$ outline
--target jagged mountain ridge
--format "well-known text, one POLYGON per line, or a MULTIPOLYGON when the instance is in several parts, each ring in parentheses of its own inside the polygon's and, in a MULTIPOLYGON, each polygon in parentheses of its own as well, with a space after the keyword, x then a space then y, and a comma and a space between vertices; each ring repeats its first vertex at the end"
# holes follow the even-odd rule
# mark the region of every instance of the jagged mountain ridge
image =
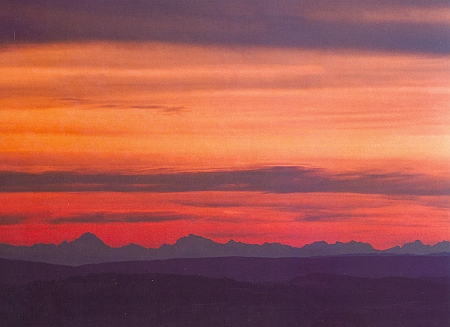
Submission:
POLYGON ((93 233, 86 233, 70 243, 65 241, 58 245, 52 244, 38 244, 30 246, 14 246, 6 244, 0 244, 0 258, 68 265, 78 265, 102 262, 148 260, 179 258, 233 257, 264 257, 268 258, 289 257, 304 257, 350 255, 374 255, 378 254, 395 255, 409 254, 414 255, 430 255, 438 253, 450 253, 450 242, 444 241, 433 246, 424 244, 419 240, 382 251, 374 249, 370 244, 353 241, 346 243, 338 242, 331 244, 324 241, 316 242, 298 248, 278 243, 248 244, 231 240, 224 244, 199 236, 191 234, 181 238, 174 245, 164 244, 158 248, 146 248, 133 243, 119 248, 113 248, 107 245, 93 233))

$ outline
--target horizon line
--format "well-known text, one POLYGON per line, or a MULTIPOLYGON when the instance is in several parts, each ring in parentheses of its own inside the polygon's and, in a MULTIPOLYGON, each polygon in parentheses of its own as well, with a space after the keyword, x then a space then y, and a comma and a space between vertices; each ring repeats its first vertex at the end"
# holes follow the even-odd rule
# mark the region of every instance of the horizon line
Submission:
POLYGON ((412 241, 403 243, 403 245, 398 244, 384 249, 379 249, 375 248, 372 244, 368 242, 358 241, 353 239, 347 242, 337 241, 333 243, 330 243, 324 240, 318 240, 311 243, 306 243, 302 246, 294 246, 287 244, 279 242, 250 243, 246 243, 241 241, 237 241, 232 238, 225 242, 219 242, 207 237, 191 233, 187 235, 179 237, 174 243, 165 243, 165 242, 158 247, 146 247, 140 244, 133 242, 128 243, 121 246, 112 246, 108 244, 101 238, 93 232, 88 231, 84 232, 74 239, 70 241, 68 240, 64 240, 60 243, 35 243, 31 245, 15 245, 8 243, 0 243, 0 244, 13 246, 16 247, 31 247, 37 245, 53 245, 58 246, 64 243, 71 243, 76 241, 86 235, 92 235, 96 238, 100 240, 105 245, 112 249, 119 249, 128 246, 132 245, 136 245, 146 249, 153 249, 157 250, 166 245, 171 246, 175 245, 179 240, 191 237, 195 237, 210 241, 220 245, 225 245, 231 242, 240 243, 246 245, 254 245, 261 246, 265 244, 276 244, 290 247, 296 249, 301 249, 306 246, 318 243, 324 243, 328 245, 344 244, 355 243, 367 244, 371 246, 375 251, 384 251, 398 247, 402 249, 405 245, 414 243, 419 242, 424 246, 434 247, 438 244, 446 242, 450 242, 450 240, 443 240, 433 244, 427 244, 423 242, 419 239, 412 241))

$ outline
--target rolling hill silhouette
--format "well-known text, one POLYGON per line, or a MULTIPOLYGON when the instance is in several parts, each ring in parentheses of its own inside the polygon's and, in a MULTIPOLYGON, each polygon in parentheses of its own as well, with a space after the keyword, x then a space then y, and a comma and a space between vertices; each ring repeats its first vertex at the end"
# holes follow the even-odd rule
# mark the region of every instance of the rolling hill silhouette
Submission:
POLYGON ((186 275, 195 275, 213 278, 231 278, 238 281, 249 282, 279 282, 313 273, 324 273, 371 278, 379 278, 393 276, 416 278, 431 278, 450 277, 450 256, 413 256, 409 255, 369 256, 354 255, 356 256, 340 256, 297 258, 218 257, 214 258, 183 258, 160 260, 144 261, 113 262, 75 266, 66 266, 6 259, 0 259, 0 283, 18 284, 42 280, 54 280, 73 276, 106 273, 138 274, 155 273, 186 275))
POLYGON ((450 286, 447 280, 435 280, 391 277, 379 279, 362 278, 324 274, 312 274, 282 283, 247 283, 225 278, 212 278, 163 274, 128 274, 106 273, 72 277, 53 281, 43 281, 20 285, 10 285, 0 284, 0 326, 31 326, 35 327, 60 326, 134 327, 155 326, 225 326, 251 327, 300 326, 308 327, 333 326, 359 327, 378 326, 390 327, 405 326, 424 326, 445 327, 450 320, 449 305, 450 286))

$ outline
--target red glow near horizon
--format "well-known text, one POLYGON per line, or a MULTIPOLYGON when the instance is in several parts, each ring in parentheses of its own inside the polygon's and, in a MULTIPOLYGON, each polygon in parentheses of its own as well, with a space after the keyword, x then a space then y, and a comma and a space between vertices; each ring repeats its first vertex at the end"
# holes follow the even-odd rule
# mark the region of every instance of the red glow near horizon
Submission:
POLYGON ((31 245, 37 243, 60 243, 65 240, 71 241, 88 231, 93 232, 108 244, 115 247, 135 243, 148 247, 158 247, 164 243, 173 243, 179 238, 192 233, 224 243, 231 239, 248 243, 278 242, 295 246, 301 246, 319 240, 324 240, 331 244, 337 241, 347 242, 353 240, 371 243, 376 248, 383 249, 419 239, 426 243, 434 244, 447 238, 448 213, 430 206, 430 201, 448 201, 438 197, 418 197, 414 199, 402 199, 384 196, 334 193, 272 194, 253 192, 191 192, 187 193, 38 193, 12 193, 0 194, 1 202, 5 204, 2 208, 1 217, 11 217, 23 215, 25 219, 19 223, 0 226, 1 242, 19 245, 31 245), (137 216, 140 221, 132 221, 137 216))
MULTIPOLYGON (((0 50, 0 90, 6 90, 0 99, 0 171, 38 171, 119 172, 137 175, 146 171, 204 171, 269 166, 302 166, 328 170, 337 176, 354 172, 437 176, 445 189, 449 179, 450 155, 448 70, 450 59, 446 56, 358 51, 336 51, 258 47, 227 47, 147 42, 139 43, 89 42, 80 43, 37 44, 5 47, 0 50)), ((449 238, 449 194, 421 196, 400 195, 394 196, 344 193, 303 193, 279 194, 228 191, 224 192, 149 193, 67 193, 0 193, 0 242, 15 244, 56 243, 74 239, 89 230, 113 247, 133 242, 148 247, 157 247, 164 243, 173 243, 182 236, 194 234, 225 242, 231 239, 248 243, 278 242, 298 246, 320 240, 333 242, 363 241, 381 249, 417 240, 432 244, 449 238)))

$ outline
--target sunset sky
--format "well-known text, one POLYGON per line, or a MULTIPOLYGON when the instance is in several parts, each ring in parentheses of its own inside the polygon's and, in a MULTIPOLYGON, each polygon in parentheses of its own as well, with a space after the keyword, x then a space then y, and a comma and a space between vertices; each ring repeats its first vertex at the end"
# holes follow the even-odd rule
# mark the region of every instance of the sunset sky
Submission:
POLYGON ((279 242, 299 247, 320 240, 333 242, 363 241, 381 249, 420 239, 430 245, 450 238, 450 3, 445 0, 228 0, 45 0, 4 0, 0 14, 0 243, 24 245, 70 241, 90 230, 112 247, 135 243, 154 248, 192 233, 223 243, 231 239, 248 243, 279 242))

